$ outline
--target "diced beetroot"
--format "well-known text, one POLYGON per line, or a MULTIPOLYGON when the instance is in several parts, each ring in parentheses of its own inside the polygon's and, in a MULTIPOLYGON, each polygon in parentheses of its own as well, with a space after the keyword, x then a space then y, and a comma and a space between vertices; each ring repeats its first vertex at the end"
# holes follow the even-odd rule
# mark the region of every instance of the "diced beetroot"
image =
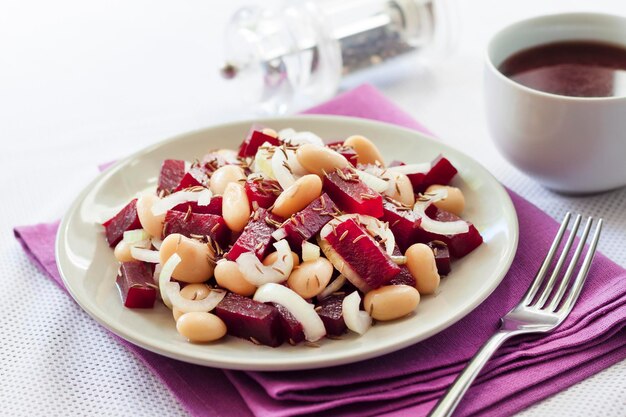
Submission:
POLYGON ((280 145, 280 141, 276 138, 272 136, 262 133, 257 127, 253 126, 250 130, 245 140, 241 143, 238 154, 239 157, 251 157, 255 156, 257 152, 259 147, 263 145, 263 143, 268 142, 272 145, 276 146, 280 145))
POLYGON ((260 179, 256 180, 247 180, 244 187, 251 206, 255 201, 259 207, 267 209, 273 205, 278 196, 282 191, 282 189, 277 181, 269 179, 260 179))
MULTIPOLYGON (((447 245, 451 256, 457 258, 463 257, 482 244, 483 240, 476 228, 470 222, 469 229, 466 233, 451 235, 442 235, 429 232, 418 226, 416 230, 415 241, 421 243, 426 243, 436 240, 443 242, 447 245)), ((451 213, 438 209, 432 205, 427 212, 431 218, 438 221, 447 222, 459 220, 459 217, 451 213), (432 210, 434 210, 434 214, 430 215, 432 210)))
POLYGON ((103 223, 105 230, 106 238, 110 246, 114 247, 118 242, 122 240, 124 232, 130 230, 141 229, 142 227, 138 217, 136 207, 137 199, 133 199, 112 218, 103 223))
POLYGON ((154 286, 152 266, 146 263, 137 261, 121 263, 119 275, 117 276, 116 283, 125 307, 130 308, 153 308, 156 298, 156 287, 154 286))
POLYGON ((232 293, 228 293, 215 309, 215 313, 226 325, 228 334, 272 347, 276 347, 282 344, 280 316, 278 310, 273 306, 268 304, 260 303, 249 298, 232 293))
POLYGON ((333 336, 338 336, 344 334, 347 330, 342 314, 342 304, 345 294, 343 295, 331 295, 323 299, 318 305, 318 314, 324 324, 327 334, 333 336))
POLYGON ((351 213, 366 214, 378 218, 383 217, 383 210, 382 197, 364 183, 353 173, 348 169, 343 169, 328 174, 324 176, 323 186, 324 190, 331 198, 336 203, 338 207, 346 212, 351 213))
POLYGON ((157 191, 158 195, 162 192, 169 194, 179 185, 185 174, 185 161, 181 160, 174 160, 168 159, 163 162, 158 180, 157 191))
POLYGON ((396 202, 388 199, 384 199, 383 206, 384 214, 382 218, 383 221, 388 222, 389 226, 395 237, 397 244, 403 252, 413 243, 415 232, 416 234, 416 222, 419 218, 410 208, 403 206, 396 202))
POLYGON ((221 216, 222 214, 222 196, 213 196, 208 206, 200 206, 195 202, 187 202, 179 204, 171 209, 175 211, 180 211, 185 213, 189 211, 190 206, 193 213, 206 214, 211 214, 221 216))
MULTIPOLYGON (((394 277, 389 281, 387 285, 407 285, 415 287, 416 283, 414 278, 411 274, 407 266, 405 265, 398 265, 400 269, 400 273, 394 277)), ((397 244, 393 251, 394 256, 401 256, 402 252, 397 244)))
POLYGON ((308 240, 320 232, 323 226, 327 224, 339 210, 328 195, 324 193, 317 199, 312 202, 304 209, 294 215, 284 223, 280 229, 282 234, 284 234, 292 249, 297 252, 301 246, 303 241, 308 240))
POLYGON ((169 210, 166 214, 163 231, 163 238, 174 233, 178 233, 188 237, 194 236, 208 236, 221 245, 227 244, 228 240, 229 230, 224 220, 221 216, 209 214, 190 213, 184 213, 179 211, 169 210))
POLYGON ((184 175, 180 182, 174 190, 174 192, 182 190, 188 188, 198 186, 207 186, 208 184, 209 178, 205 171, 199 166, 194 166, 184 175))
POLYGON ((255 213, 253 217, 249 222, 226 256, 228 260, 235 261, 243 252, 254 252, 259 259, 263 260, 267 254, 271 251, 273 239, 271 235, 278 225, 282 223, 282 219, 273 215, 263 208, 259 208, 255 213))
POLYGON ((439 275, 444 276, 449 274, 451 270, 451 261, 449 251, 447 246, 444 242, 438 241, 432 241, 427 244, 433 251, 435 258, 437 268, 439 275))
POLYGON ((359 225, 352 219, 348 219, 335 227, 334 231, 328 234, 325 238, 333 249, 339 254, 350 268, 358 275, 358 279, 347 275, 348 280, 363 292, 367 292, 383 285, 400 273, 400 268, 391 259, 384 249, 359 225))
POLYGON ((282 331, 283 339, 292 345, 295 345, 303 341, 305 337, 303 330, 302 324, 296 320, 296 319, 286 308, 279 304, 273 303, 271 304, 278 310, 281 327, 282 331))
POLYGON ((329 144, 326 146, 337 152, 346 158, 350 162, 352 166, 356 167, 358 162, 357 161, 358 154, 356 152, 352 147, 348 146, 343 146, 343 142, 338 142, 333 144, 329 144))
POLYGON ((430 170, 426 173, 407 174, 407 175, 413 186, 415 193, 423 193, 429 186, 434 184, 447 185, 458 172, 454 166, 446 158, 440 155, 432 161, 430 170))

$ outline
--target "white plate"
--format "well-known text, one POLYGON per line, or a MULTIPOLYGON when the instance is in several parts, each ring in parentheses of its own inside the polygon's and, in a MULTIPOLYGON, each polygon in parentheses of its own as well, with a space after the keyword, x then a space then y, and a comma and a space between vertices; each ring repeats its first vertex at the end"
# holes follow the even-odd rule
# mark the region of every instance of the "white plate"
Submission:
POLYGON ((464 217, 473 222, 484 237, 485 243, 463 259, 453 264, 453 272, 442 281, 438 295, 423 297, 415 315, 398 321, 378 324, 361 337, 351 334, 339 340, 323 340, 319 348, 286 345, 276 348, 260 346, 232 337, 207 345, 190 344, 178 334, 170 311, 159 302, 154 310, 134 310, 123 307, 115 283, 118 265, 104 238, 101 222, 114 214, 139 191, 156 184, 159 169, 163 159, 174 158, 191 160, 214 148, 236 148, 253 122, 247 121, 222 125, 178 136, 150 147, 120 161, 97 178, 78 196, 61 223, 56 242, 57 263, 66 287, 82 308, 104 326, 122 338, 151 351, 186 362, 224 368, 254 370, 288 370, 317 368, 360 361, 394 351, 432 336, 456 322, 474 309, 496 288, 509 268, 516 250, 518 238, 518 225, 515 210, 507 193, 491 174, 474 160, 436 140, 412 130, 362 119, 330 116, 298 116, 254 121, 278 129, 291 127, 297 130, 310 130, 329 140, 341 139, 353 134, 362 134, 375 141, 388 162, 397 159, 410 163, 429 161, 442 152, 460 171, 453 184, 462 187, 468 205, 464 217))

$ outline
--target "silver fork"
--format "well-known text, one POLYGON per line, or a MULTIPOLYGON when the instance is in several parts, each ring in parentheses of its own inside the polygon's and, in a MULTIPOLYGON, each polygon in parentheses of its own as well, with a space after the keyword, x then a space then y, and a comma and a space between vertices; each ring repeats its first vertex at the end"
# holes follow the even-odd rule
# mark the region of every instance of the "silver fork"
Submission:
POLYGON ((580 241, 560 282, 558 288, 554 291, 561 270, 569 254, 581 221, 581 215, 576 216, 571 233, 565 244, 552 273, 545 283, 545 278, 555 255, 561 243, 565 231, 571 218, 571 214, 567 213, 544 260, 526 294, 519 304, 502 318, 500 328, 480 349, 429 414, 430 417, 446 417, 451 416, 469 387, 496 350, 508 339, 521 334, 550 332, 562 323, 570 313, 580 294, 594 256, 602 227, 603 219, 598 219, 589 248, 576 277, 570 286, 572 275, 577 265, 593 223, 592 216, 587 220, 580 241), (564 297, 569 287, 569 292, 566 298, 564 297))

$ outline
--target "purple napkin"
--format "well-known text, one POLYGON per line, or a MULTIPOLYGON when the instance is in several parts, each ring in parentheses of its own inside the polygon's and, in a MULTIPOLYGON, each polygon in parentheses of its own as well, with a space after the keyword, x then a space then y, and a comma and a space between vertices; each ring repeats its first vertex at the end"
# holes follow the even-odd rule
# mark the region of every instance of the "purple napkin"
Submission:
MULTIPOLYGON (((318 414, 342 416, 397 415, 424 415, 480 346, 496 329, 499 318, 520 300, 559 225, 535 206, 511 192, 511 197, 518 213, 520 229, 519 248, 511 269, 495 292, 475 310, 455 325, 425 341, 386 356, 354 364, 325 369, 281 373, 227 371, 187 364, 157 355, 120 340, 152 370, 194 416, 250 415, 265 416, 284 416, 318 414)), ((540 338, 531 337, 515 339, 504 346, 479 377, 458 410, 458 416, 482 415, 507 416, 594 374, 626 357, 626 271, 598 253, 579 302, 567 321, 555 332, 540 338)), ((423 127, 367 84, 306 112, 345 115, 374 119, 424 131, 423 127)), ((54 241, 58 223, 15 228, 15 235, 31 259, 46 274, 62 286, 54 258, 54 241)))

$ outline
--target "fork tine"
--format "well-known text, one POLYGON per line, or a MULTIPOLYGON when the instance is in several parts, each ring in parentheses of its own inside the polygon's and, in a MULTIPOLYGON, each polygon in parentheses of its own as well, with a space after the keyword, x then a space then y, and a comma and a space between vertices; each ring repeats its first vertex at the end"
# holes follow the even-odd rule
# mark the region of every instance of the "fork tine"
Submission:
POLYGON ((599 219, 595 229, 591 243, 580 270, 576 278, 568 296, 559 311, 559 313, 565 312, 567 314, 570 312, 577 300, 580 294, 587 277, 590 266, 594 257, 602 228, 603 220, 599 219))
POLYGON ((564 218, 545 259, 544 260, 525 296, 522 303, 527 306, 535 296, 542 283, 556 251, 561 242, 564 233, 571 217, 571 213, 567 212, 564 218))
POLYGON ((541 308, 544 306, 554 287, 563 265, 566 260, 577 233, 582 217, 579 213, 576 217, 568 238, 555 267, 542 293, 539 298, 534 304, 537 308, 541 308))
POLYGON ((570 283, 573 272, 576 267, 582 253, 592 225, 593 219, 591 216, 587 221, 578 245, 572 257, 569 265, 551 302, 547 309, 550 311, 554 311, 560 303, 570 283))

